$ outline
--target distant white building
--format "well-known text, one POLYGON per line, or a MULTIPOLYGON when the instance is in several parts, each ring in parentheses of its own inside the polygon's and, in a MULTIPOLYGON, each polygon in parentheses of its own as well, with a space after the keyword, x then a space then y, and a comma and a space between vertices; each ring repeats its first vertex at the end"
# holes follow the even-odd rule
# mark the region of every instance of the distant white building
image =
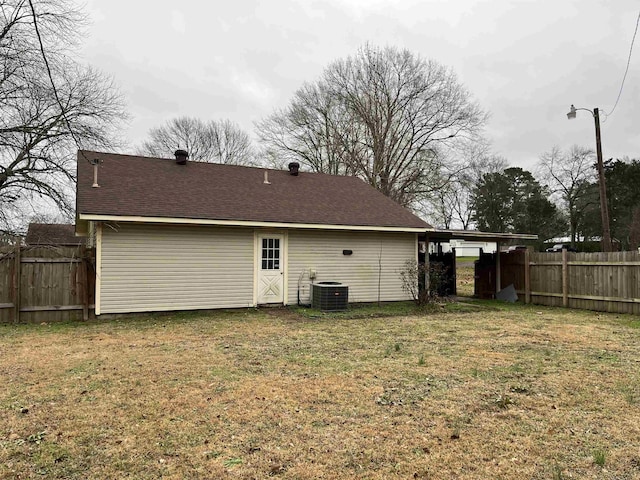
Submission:
MULTIPOLYGON (((567 236, 563 237, 556 237, 548 239, 543 242, 545 244, 571 244, 571 237, 567 236)), ((586 237, 577 235, 576 242, 594 241, 598 242, 601 241, 601 237, 586 237)))
MULTIPOLYGON (((456 252, 456 257, 463 257, 478 256, 481 248, 484 253, 496 253, 496 242, 469 241, 452 239, 447 243, 441 243, 442 251, 444 253, 450 252, 454 247, 456 252)), ((431 243, 430 248, 432 253, 437 251, 437 245, 431 243)))

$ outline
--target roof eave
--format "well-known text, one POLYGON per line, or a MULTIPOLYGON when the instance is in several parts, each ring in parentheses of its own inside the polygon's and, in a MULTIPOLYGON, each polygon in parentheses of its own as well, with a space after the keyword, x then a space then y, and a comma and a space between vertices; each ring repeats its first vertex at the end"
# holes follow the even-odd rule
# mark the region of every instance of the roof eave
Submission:
POLYGON ((434 230, 432 228, 424 227, 392 226, 358 225, 319 224, 299 223, 232 220, 206 219, 162 217, 128 216, 97 214, 81 214, 78 215, 78 220, 83 221, 94 221, 169 224, 226 226, 236 227, 273 228, 285 228, 306 229, 329 230, 364 231, 398 232, 415 233, 423 233, 434 230))

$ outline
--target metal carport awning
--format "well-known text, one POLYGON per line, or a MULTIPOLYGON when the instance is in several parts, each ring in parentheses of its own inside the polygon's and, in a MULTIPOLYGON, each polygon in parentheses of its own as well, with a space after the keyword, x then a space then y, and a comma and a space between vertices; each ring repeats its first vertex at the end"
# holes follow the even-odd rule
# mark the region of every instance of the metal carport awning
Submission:
MULTIPOLYGON (((425 241, 427 244, 431 242, 448 242, 451 240, 458 240, 496 242, 496 294, 502 289, 500 280, 500 244, 504 242, 518 240, 538 240, 538 234, 512 233, 485 232, 470 230, 462 230, 434 229, 426 231, 424 235, 419 235, 419 241, 425 241)), ((425 255, 426 273, 428 271, 429 254, 425 255)), ((425 275, 425 285, 427 289, 429 284, 428 272, 425 275)))
POLYGON ((452 240, 483 241, 495 241, 495 243, 513 240, 538 240, 538 235, 533 234, 485 232, 470 230, 446 230, 434 229, 425 232, 425 237, 429 239, 429 241, 437 241, 446 242, 452 240))

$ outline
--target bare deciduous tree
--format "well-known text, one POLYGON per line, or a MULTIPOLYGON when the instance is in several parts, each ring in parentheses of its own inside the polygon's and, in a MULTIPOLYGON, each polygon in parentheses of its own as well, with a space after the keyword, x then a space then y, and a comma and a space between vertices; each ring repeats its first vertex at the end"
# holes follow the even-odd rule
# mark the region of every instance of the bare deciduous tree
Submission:
POLYGON ((213 121, 205 122, 199 119, 190 117, 180 117, 168 121, 165 125, 151 129, 149 133, 149 140, 145 141, 138 150, 142 154, 160 157, 170 157, 179 148, 188 151, 191 160, 205 162, 247 165, 252 163, 253 158, 251 141, 247 133, 234 123, 228 120, 213 121))
POLYGON ((549 185, 551 189, 558 197, 569 220, 571 243, 575 245, 578 227, 584 213, 585 204, 584 199, 592 197, 589 185, 594 181, 595 173, 594 165, 595 159, 593 150, 575 145, 565 152, 555 145, 550 151, 541 155, 538 167, 541 176, 549 185))
POLYGON ((83 21, 83 16, 71 3, 64 0, 47 0, 28 2, 17 0, 0 0, 0 229, 19 228, 28 210, 35 211, 47 208, 60 211, 67 216, 73 211, 72 199, 75 174, 76 149, 81 148, 112 148, 117 142, 115 134, 117 126, 126 117, 121 97, 110 79, 94 69, 80 65, 69 59, 74 40, 81 32, 76 29, 83 21))
POLYGON ((433 61, 426 61, 408 51, 394 48, 376 48, 365 44, 353 57, 336 61, 327 67, 319 80, 298 90, 288 107, 278 111, 257 125, 258 135, 268 147, 317 171, 342 174, 355 174, 388 196, 404 205, 410 205, 421 196, 442 187, 447 176, 438 149, 460 137, 474 135, 485 121, 485 115, 473 101, 451 71, 433 61))
POLYGON ((258 124, 258 134, 270 156, 281 158, 283 164, 293 161, 300 161, 313 171, 341 175, 354 174, 352 164, 346 160, 357 151, 359 146, 358 129, 349 119, 349 112, 323 83, 317 84, 306 84, 296 92, 289 106, 276 112, 267 119, 258 124))
POLYGON ((419 210, 437 226, 445 228, 459 228, 467 230, 473 227, 474 200, 473 191, 483 174, 499 172, 506 168, 507 163, 504 158, 491 154, 488 142, 481 141, 462 142, 448 153, 449 160, 444 164, 454 166, 449 181, 440 188, 424 198, 419 204, 419 210))

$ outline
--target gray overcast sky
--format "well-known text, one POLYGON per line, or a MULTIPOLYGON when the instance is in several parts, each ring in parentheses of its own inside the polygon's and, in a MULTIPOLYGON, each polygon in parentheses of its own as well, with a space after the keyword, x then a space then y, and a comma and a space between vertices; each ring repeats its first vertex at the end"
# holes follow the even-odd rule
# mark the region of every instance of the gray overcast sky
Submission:
MULTIPOLYGON (((253 123, 285 104, 304 81, 314 81, 331 61, 354 53, 364 42, 402 47, 453 68, 460 80, 484 109, 491 113, 486 132, 495 153, 505 156, 510 164, 532 168, 539 155, 555 145, 566 148, 573 144, 594 147, 594 124, 589 112, 579 112, 577 120, 567 121, 568 105, 610 111, 618 94, 640 5, 637 0, 340 0, 311 1, 293 0, 206 2, 192 0, 141 2, 129 0, 88 0, 87 7, 92 23, 81 49, 86 61, 113 75, 126 97, 132 119, 126 131, 131 150, 145 138, 149 129, 177 116, 194 116, 203 119, 231 119, 253 134, 253 123)), ((635 47, 623 94, 615 113, 601 125, 604 158, 625 156, 640 157, 640 37, 635 47)))

